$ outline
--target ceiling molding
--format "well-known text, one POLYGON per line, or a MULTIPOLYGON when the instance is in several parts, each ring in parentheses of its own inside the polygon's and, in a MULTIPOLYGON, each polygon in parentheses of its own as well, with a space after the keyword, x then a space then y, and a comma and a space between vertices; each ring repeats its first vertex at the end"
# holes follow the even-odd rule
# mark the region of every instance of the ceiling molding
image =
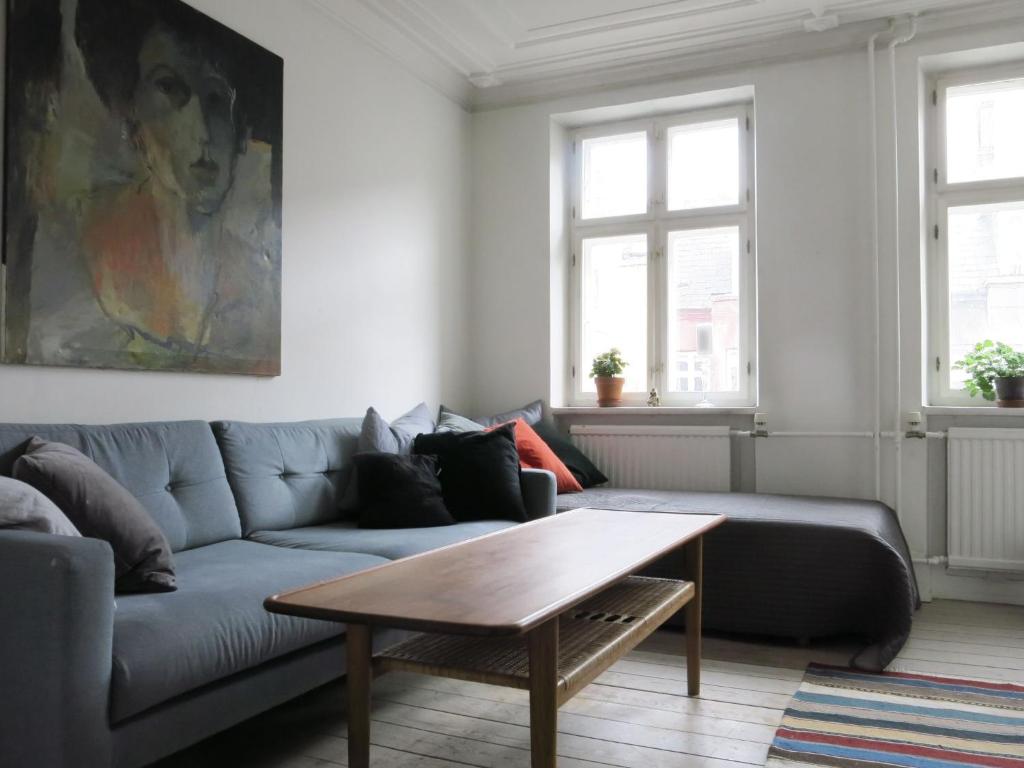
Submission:
POLYGON ((807 34, 784 33, 755 41, 746 41, 725 45, 712 45, 672 56, 663 56, 643 61, 598 68, 585 72, 576 71, 540 80, 524 80, 478 91, 475 95, 472 108, 475 113, 560 98, 605 92, 640 85, 655 85, 685 78, 706 77, 733 72, 738 69, 827 56, 860 47, 871 33, 885 31, 888 27, 887 20, 861 23, 823 33, 807 34))
POLYGON ((437 15, 436 10, 422 0, 374 0, 366 4, 369 8, 390 21, 416 42, 439 57, 445 63, 468 78, 474 73, 492 71, 496 66, 496 62, 477 46, 460 35, 442 18, 437 15))
MULTIPOLYGON (((649 0, 646 6, 623 2, 620 10, 556 20, 522 0, 443 0, 305 0, 308 4, 338 23, 465 108, 486 109, 569 94, 774 61, 813 56, 861 44, 871 32, 886 28, 888 16, 922 13, 922 29, 984 24, 986 19, 1024 19, 1024 4, 1019 0, 811 0, 649 0), (837 16, 839 27, 823 32, 806 32, 803 23, 823 13, 837 16), (532 7, 534 23, 527 24, 532 7)), ((566 1, 566 10, 588 7, 566 1)))
POLYGON ((306 4, 331 21, 339 25, 371 47, 396 62, 417 78, 426 83, 465 109, 471 108, 476 89, 465 74, 439 58, 437 52, 412 42, 408 35, 362 0, 305 0, 306 4))
MULTIPOLYGON (((586 72, 574 72, 555 77, 506 84, 476 92, 472 111, 480 112, 559 98, 598 93, 639 85, 652 85, 685 78, 706 77, 733 72, 737 69, 811 59, 861 48, 874 32, 884 33, 889 27, 886 19, 847 24, 827 32, 810 34, 790 33, 755 41, 742 41, 729 45, 711 45, 702 49, 631 64, 615 65, 586 72)), ((997 28, 1009 22, 1024 24, 1024 12, 1018 0, 990 0, 982 8, 952 9, 923 16, 919 21, 918 39, 944 36, 955 30, 976 31, 997 28)))
POLYGON ((613 66, 627 58, 633 64, 662 57, 667 50, 676 53, 683 48, 705 45, 725 40, 732 42, 746 42, 754 39, 798 30, 800 21, 808 15, 804 12, 790 12, 765 19, 747 20, 721 24, 716 26, 661 35, 653 35, 639 40, 593 47, 577 52, 532 58, 496 68, 493 73, 502 83, 515 79, 529 79, 555 74, 571 68, 589 68, 595 65, 613 66))
POLYGON ((515 44, 518 49, 564 39, 613 31, 659 22, 675 20, 715 11, 720 11, 762 4, 766 0, 675 0, 628 12, 619 12, 581 18, 570 21, 530 28, 526 38, 515 44))

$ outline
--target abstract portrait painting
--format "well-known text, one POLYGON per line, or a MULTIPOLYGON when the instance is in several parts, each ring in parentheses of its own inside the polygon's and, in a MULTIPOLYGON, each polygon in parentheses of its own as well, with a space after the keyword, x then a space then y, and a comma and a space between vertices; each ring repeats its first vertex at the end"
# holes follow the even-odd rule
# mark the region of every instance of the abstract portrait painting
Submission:
POLYGON ((283 63, 279 57, 178 0, 7 0, 6 169, 4 363, 271 375, 280 374, 281 315, 282 129, 283 63))

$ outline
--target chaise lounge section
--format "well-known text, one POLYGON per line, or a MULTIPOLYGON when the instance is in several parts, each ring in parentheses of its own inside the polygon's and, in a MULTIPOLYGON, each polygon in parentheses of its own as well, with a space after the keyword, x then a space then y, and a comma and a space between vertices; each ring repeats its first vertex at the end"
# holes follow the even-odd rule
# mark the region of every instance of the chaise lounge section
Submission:
MULTIPOLYGON (((706 539, 704 555, 704 628, 718 631, 795 639, 801 641, 844 635, 862 637, 867 645, 850 661, 854 667, 879 671, 894 658, 909 636, 913 613, 921 605, 910 553, 895 513, 883 503, 862 500, 745 493, 714 493, 594 488, 577 495, 557 497, 558 512, 579 506, 648 512, 699 512, 725 514, 729 521, 706 539)), ((681 554, 654 564, 648 575, 679 578, 685 564, 681 554)))

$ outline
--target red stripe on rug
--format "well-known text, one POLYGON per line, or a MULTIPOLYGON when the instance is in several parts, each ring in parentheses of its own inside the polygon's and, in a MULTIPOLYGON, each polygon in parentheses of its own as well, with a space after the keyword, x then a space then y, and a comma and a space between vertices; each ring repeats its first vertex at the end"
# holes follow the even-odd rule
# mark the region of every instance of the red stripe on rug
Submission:
POLYGON ((942 760, 965 762, 967 764, 990 766, 994 768, 1024 768, 1024 759, 957 751, 918 745, 827 734, 780 728, 777 733, 777 737, 798 741, 827 744, 884 753, 888 752, 942 760))
POLYGON ((892 677, 911 680, 921 680, 938 683, 996 690, 1024 693, 1024 686, 1017 685, 1010 683, 1001 683, 972 680, 960 678, 951 678, 913 673, 886 671, 879 673, 872 673, 855 670, 845 667, 821 664, 811 664, 809 669, 827 669, 861 675, 869 675, 881 677, 892 677))

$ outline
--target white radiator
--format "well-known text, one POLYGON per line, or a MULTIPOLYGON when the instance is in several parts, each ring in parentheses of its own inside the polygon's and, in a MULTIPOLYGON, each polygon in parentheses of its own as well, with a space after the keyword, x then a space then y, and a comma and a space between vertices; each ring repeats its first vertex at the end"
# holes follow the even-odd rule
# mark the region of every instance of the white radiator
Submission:
POLYGON ((609 486, 619 488, 704 491, 730 491, 731 463, 729 427, 615 426, 575 425, 570 428, 571 439, 609 478, 609 486))
POLYGON ((948 532, 949 566, 994 571, 1024 571, 1024 429, 987 429, 951 428, 948 432, 948 532))

